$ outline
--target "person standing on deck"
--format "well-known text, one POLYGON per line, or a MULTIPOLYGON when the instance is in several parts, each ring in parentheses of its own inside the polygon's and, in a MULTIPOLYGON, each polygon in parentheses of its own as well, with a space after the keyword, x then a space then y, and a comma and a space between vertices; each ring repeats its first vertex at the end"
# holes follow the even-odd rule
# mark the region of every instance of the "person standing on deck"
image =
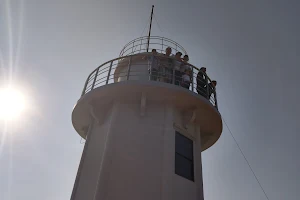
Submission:
POLYGON ((159 60, 157 56, 157 52, 156 49, 152 49, 152 54, 148 56, 143 57, 145 58, 146 57, 148 61, 148 69, 150 76, 150 80, 157 81, 159 78, 159 60))
POLYGON ((175 71, 174 73, 174 77, 173 77, 175 85, 180 85, 182 78, 182 71, 181 73, 180 69, 182 65, 182 60, 181 58, 182 54, 181 52, 177 52, 175 55, 174 65, 172 66, 174 66, 173 70, 175 71))
POLYGON ((191 71, 190 69, 186 69, 183 73, 182 78, 181 86, 187 89, 189 89, 191 81, 191 71))
POLYGON ((189 59, 188 55, 185 55, 182 60, 183 63, 182 64, 180 68, 180 70, 184 76, 186 70, 191 70, 191 67, 188 63, 189 59))
POLYGON ((168 83, 172 83, 173 65, 173 58, 175 58, 171 55, 172 51, 171 47, 167 47, 165 51, 164 57, 161 58, 162 70, 163 71, 162 73, 164 77, 164 82, 168 83))
POLYGON ((208 98, 209 100, 211 96, 214 92, 215 94, 215 90, 217 83, 217 81, 216 80, 212 80, 211 83, 208 84, 208 98))
POLYGON ((197 89, 196 87, 197 93, 206 98, 207 98, 206 80, 206 69, 205 67, 201 67, 197 75, 197 89))

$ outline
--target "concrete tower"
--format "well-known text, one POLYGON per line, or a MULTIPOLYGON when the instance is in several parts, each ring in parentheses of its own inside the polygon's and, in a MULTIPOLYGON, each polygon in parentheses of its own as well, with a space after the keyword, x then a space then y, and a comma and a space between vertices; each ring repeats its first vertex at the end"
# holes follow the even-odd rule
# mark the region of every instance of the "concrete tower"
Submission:
POLYGON ((81 96, 74 108, 72 115, 72 123, 79 135, 86 140, 76 179, 72 193, 71 200, 191 200, 203 200, 203 190, 201 152, 212 146, 220 137, 222 130, 222 120, 218 110, 215 89, 210 85, 211 81, 205 73, 200 74, 204 81, 201 87, 197 87, 199 68, 190 64, 181 62, 174 57, 165 55, 167 46, 172 49, 172 55, 180 51, 183 55, 188 54, 182 46, 167 38, 154 36, 138 38, 128 43, 121 52, 119 57, 103 64, 98 67, 88 76, 81 96), (182 73, 174 70, 177 65, 181 71, 186 68, 186 74, 190 73, 191 83, 183 88, 182 73), (156 49, 157 53, 153 58, 152 49, 156 49))

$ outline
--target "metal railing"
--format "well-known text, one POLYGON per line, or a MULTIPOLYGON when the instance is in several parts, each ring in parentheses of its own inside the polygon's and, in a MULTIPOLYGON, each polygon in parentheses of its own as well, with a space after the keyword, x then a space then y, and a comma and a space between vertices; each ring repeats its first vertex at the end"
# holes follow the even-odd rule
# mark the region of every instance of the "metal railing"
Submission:
MULTIPOLYGON (((156 49, 158 53, 163 53, 168 46, 172 49, 172 54, 175 54, 176 52, 180 52, 184 55, 188 54, 187 53, 183 47, 174 41, 170 39, 164 37, 156 36, 151 36, 149 40, 149 52, 153 51, 152 50, 152 49, 156 49)), ((148 38, 150 37, 146 36, 145 36, 134 39, 127 44, 125 46, 121 51, 119 57, 129 55, 146 52, 147 50, 148 38)))
POLYGON ((188 63, 185 63, 181 61, 177 61, 174 57, 167 57, 162 54, 158 54, 154 56, 156 63, 155 65, 152 64, 151 59, 152 53, 143 53, 120 57, 109 61, 101 65, 91 72, 86 81, 82 92, 82 96, 94 89, 109 84, 131 80, 141 80, 161 82, 163 84, 172 84, 184 88, 200 95, 210 101, 213 106, 217 108, 217 103, 216 90, 212 85, 212 81, 206 74, 201 72, 198 68, 188 63), (181 71, 174 70, 174 64, 180 65, 181 71), (184 73, 182 69, 186 69, 184 73), (188 75, 184 77, 183 75, 188 75))

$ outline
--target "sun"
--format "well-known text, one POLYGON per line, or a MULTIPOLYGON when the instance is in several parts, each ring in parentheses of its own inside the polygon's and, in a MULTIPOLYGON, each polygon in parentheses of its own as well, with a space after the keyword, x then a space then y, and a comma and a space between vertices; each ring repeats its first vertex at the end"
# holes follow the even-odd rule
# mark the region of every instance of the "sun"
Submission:
POLYGON ((22 112, 25 108, 26 103, 24 95, 18 90, 11 88, 6 88, 4 89, 0 89, 0 119, 9 120, 16 119, 22 112))

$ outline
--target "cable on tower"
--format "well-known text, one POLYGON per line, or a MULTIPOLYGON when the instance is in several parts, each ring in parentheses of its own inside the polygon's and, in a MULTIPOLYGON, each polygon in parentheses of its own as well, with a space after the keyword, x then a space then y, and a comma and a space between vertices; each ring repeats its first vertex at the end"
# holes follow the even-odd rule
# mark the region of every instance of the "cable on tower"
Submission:
POLYGON ((222 116, 222 119, 231 135, 236 144, 238 148, 245 160, 247 164, 255 178, 260 187, 264 194, 267 200, 269 200, 268 195, 266 193, 259 180, 251 166, 248 160, 242 150, 240 146, 234 136, 232 132, 226 122, 224 118, 222 116))
POLYGON ((140 36, 140 38, 143 34, 148 24, 149 22, 150 24, 150 18, 152 17, 149 17, 145 26, 140 36))
MULTIPOLYGON (((163 33, 165 33, 162 35, 168 34, 172 36, 173 38, 174 36, 175 35, 171 32, 164 26, 164 32, 162 29, 159 23, 157 18, 156 17, 154 13, 154 16, 153 16, 155 20, 157 25, 158 25, 159 30, 163 33)), ((167 20, 166 17, 165 19, 167 20)))
POLYGON ((156 17, 155 18, 155 13, 153 16, 157 24, 160 31, 163 32, 160 26, 156 17))
MULTIPOLYGON (((150 23, 150 20, 151 16, 150 16, 147 21, 147 23, 146 23, 144 28, 140 35, 140 37, 142 37, 144 32, 145 32, 146 26, 147 28, 148 23, 150 23)), ((137 46, 136 46, 133 51, 135 52, 135 50, 139 47, 137 46)))

